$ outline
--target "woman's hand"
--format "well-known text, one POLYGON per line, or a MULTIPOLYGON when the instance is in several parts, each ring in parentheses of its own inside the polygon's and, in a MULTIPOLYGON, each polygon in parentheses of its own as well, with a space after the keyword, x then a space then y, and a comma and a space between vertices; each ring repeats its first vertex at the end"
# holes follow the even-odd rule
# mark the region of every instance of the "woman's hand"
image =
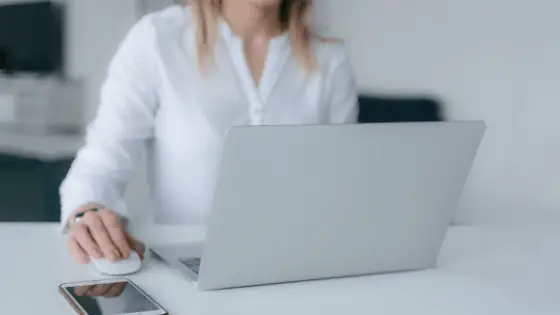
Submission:
POLYGON ((105 258, 112 262, 116 262, 129 257, 131 250, 136 251, 141 258, 144 259, 144 252, 145 248, 143 244, 134 238, 125 230, 124 225, 120 218, 114 211, 107 209, 102 209, 98 211, 86 211, 81 220, 70 228, 69 247, 73 257, 82 264, 87 264, 91 258, 97 259, 101 258, 105 258))
POLYGON ((98 297, 103 296, 109 298, 113 297, 117 297, 121 295, 127 283, 125 282, 118 282, 116 283, 111 283, 95 285, 85 286, 78 287, 74 288, 74 293, 78 296, 87 296, 98 297))

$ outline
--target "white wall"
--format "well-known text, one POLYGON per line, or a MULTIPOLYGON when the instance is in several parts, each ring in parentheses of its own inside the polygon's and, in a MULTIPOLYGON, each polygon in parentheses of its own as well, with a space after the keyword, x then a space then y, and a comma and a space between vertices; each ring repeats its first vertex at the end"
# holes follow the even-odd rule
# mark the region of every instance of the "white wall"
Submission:
POLYGON ((139 3, 140 9, 143 13, 147 13, 156 11, 164 8, 170 5, 172 5, 176 2, 180 2, 181 1, 165 0, 139 0, 139 3))
POLYGON ((448 118, 453 119, 485 119, 489 128, 465 191, 458 218, 461 223, 560 219, 560 105, 560 93, 556 91, 560 84, 560 18, 560 2, 549 0, 411 0, 405 1, 383 0, 327 0, 331 33, 346 40, 355 65, 359 82, 364 89, 384 93, 435 93, 445 99, 448 118))
POLYGON ((86 86, 85 119, 88 123, 92 118, 98 106, 99 98, 99 89, 105 77, 108 65, 120 42, 138 17, 136 0, 66 0, 67 5, 68 29, 67 65, 69 75, 84 80, 86 86))

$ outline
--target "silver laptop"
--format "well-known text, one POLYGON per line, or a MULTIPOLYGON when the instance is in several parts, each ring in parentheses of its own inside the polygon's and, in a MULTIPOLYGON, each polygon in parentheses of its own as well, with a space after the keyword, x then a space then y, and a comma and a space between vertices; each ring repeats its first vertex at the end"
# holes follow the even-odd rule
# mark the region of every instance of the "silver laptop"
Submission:
POLYGON ((228 134, 204 245, 186 244, 152 248, 155 254, 173 266, 179 268, 203 290, 219 289, 392 272, 419 270, 434 267, 447 230, 455 214, 458 201, 486 128, 483 122, 438 122, 434 123, 363 124, 347 125, 235 127, 228 134))

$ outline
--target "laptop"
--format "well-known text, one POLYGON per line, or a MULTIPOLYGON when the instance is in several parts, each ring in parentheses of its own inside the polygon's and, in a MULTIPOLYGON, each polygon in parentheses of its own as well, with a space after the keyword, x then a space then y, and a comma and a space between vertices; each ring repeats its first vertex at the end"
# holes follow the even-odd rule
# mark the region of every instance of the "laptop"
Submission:
POLYGON ((435 267, 446 232, 456 212, 457 204, 486 128, 483 122, 429 122, 423 123, 234 127, 227 135, 212 208, 209 216, 205 244, 177 244, 151 248, 154 254, 169 264, 178 268, 202 290, 210 290, 427 269, 435 267))

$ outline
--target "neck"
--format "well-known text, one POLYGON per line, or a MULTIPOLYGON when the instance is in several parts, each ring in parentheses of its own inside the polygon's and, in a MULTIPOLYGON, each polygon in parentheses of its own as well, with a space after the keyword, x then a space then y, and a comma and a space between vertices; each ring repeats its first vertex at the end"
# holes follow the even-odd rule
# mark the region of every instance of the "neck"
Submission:
POLYGON ((263 7, 250 4, 246 1, 224 0, 222 6, 222 14, 224 18, 228 23, 235 34, 244 39, 249 39, 255 37, 265 36, 270 37, 275 36, 281 33, 281 28, 278 16, 279 16, 279 10, 278 6, 263 7))

